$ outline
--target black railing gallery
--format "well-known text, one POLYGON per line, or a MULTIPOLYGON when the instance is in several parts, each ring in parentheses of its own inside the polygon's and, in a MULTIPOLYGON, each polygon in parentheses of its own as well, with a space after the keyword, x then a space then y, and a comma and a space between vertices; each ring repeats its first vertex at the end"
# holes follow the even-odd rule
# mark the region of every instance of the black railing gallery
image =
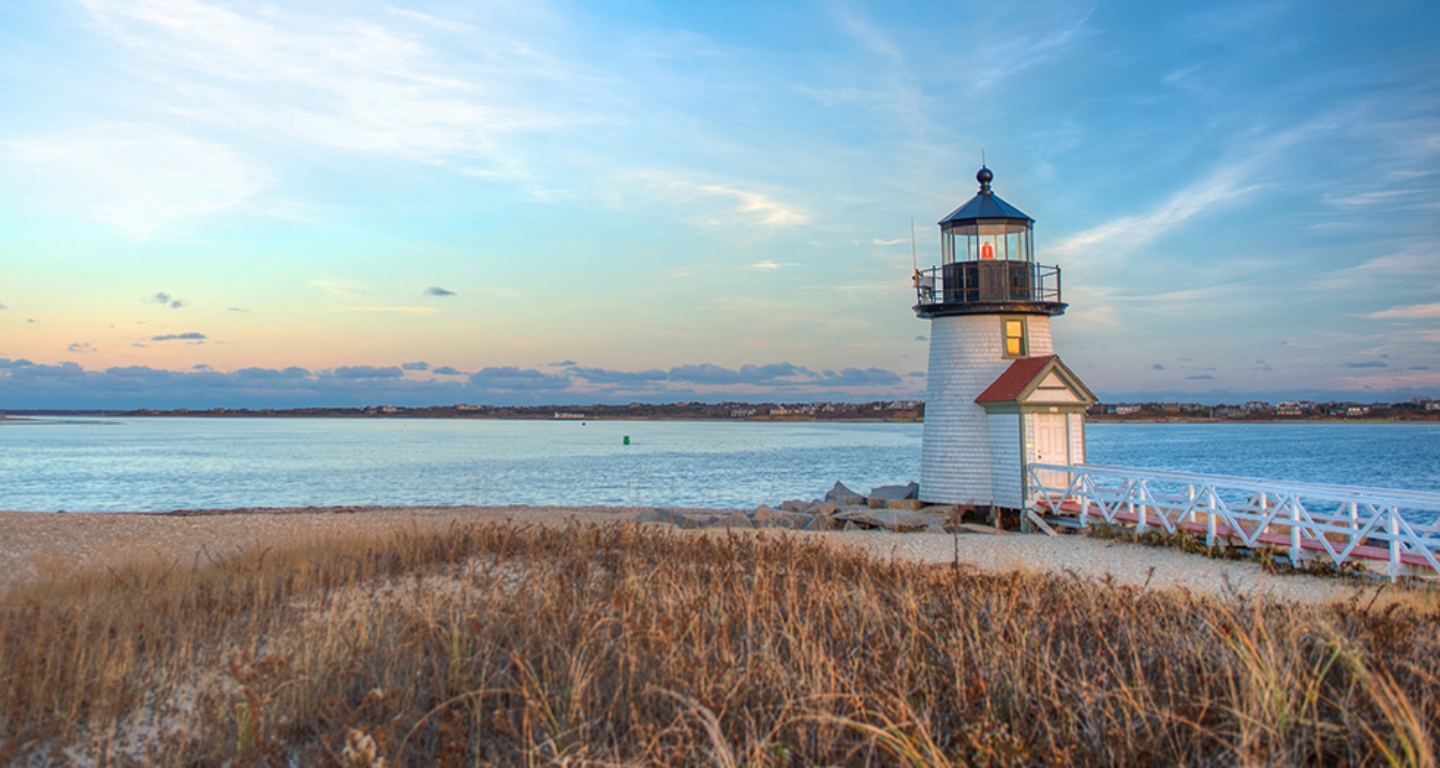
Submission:
POLYGON ((1025 261, 986 260, 978 261, 955 262, 916 272, 915 281, 919 305, 1026 302, 1057 303, 1061 302, 1061 287, 1060 268, 1025 261))

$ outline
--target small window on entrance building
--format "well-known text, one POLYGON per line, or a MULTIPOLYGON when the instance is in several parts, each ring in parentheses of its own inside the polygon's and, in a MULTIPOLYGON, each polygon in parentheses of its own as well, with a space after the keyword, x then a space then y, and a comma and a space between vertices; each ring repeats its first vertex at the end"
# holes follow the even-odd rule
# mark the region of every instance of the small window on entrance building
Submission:
POLYGON ((1026 355, 1025 325, 1023 319, 1017 318, 1008 318, 1003 320, 1005 339, 1005 357, 1022 357, 1026 355))

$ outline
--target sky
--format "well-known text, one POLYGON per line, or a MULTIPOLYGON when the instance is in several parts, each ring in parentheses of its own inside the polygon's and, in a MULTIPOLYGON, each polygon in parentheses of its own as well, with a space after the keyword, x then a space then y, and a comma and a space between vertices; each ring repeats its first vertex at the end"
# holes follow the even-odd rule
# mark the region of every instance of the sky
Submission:
POLYGON ((1062 267, 1066 314, 1052 321, 1057 353, 1104 400, 1440 399, 1440 4, 1421 2, 1010 3, 312 2, 193 0, 6 0, 0 21, 0 408, 189 407, 922 399, 929 324, 913 314, 911 220, 921 267, 939 263, 938 220, 972 196, 983 151, 998 194, 1034 218, 1037 260, 1062 267))

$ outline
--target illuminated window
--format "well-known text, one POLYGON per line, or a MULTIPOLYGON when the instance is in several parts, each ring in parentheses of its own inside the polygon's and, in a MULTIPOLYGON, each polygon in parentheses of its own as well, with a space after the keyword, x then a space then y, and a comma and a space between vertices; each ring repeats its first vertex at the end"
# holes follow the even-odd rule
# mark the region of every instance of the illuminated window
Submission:
POLYGON ((1009 318, 1003 320, 1005 339, 1005 356, 1010 357, 1022 357, 1026 355, 1025 325, 1023 319, 1017 318, 1009 318))

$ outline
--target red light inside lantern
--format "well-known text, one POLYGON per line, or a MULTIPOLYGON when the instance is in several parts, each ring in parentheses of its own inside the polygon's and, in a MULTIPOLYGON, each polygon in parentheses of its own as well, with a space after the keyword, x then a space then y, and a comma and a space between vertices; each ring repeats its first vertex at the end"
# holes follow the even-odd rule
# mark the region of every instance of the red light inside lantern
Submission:
POLYGON ((994 258, 993 248, 991 244, 986 243, 981 246, 981 258, 984 260, 989 260, 994 258))

